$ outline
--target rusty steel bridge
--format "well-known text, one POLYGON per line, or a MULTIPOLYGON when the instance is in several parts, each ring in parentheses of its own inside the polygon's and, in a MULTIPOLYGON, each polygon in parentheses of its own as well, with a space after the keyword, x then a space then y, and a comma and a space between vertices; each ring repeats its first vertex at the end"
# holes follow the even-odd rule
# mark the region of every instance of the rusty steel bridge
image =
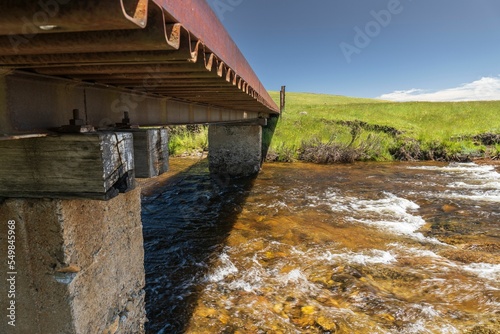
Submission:
POLYGON ((128 111, 131 122, 143 126, 154 126, 172 124, 205 123, 252 120, 279 113, 279 109, 267 92, 231 38, 206 2, 202 0, 169 1, 165 0, 121 0, 105 1, 41 0, 37 1, 3 0, 0 15, 0 76, 3 99, 0 128, 0 136, 41 131, 64 124, 71 114, 71 109, 80 109, 87 123, 100 127, 121 122, 123 111, 128 111), (20 103, 28 99, 31 103, 20 103))

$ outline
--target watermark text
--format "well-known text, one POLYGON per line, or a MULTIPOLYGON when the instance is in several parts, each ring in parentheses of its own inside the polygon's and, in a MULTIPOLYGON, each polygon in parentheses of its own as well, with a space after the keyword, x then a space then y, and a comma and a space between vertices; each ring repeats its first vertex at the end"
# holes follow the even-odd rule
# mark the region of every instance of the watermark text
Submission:
POLYGON ((42 31, 51 30, 58 27, 50 24, 50 20, 59 14, 60 10, 60 5, 68 4, 71 0, 39 0, 37 4, 40 9, 31 16, 31 18, 25 16, 21 18, 22 23, 21 34, 17 34, 13 33, 9 34, 9 40, 14 51, 17 53, 19 52, 19 47, 23 45, 29 44, 31 39, 32 39, 42 31))
POLYGON ((209 0, 210 4, 216 14, 221 21, 225 19, 224 15, 228 12, 232 12, 236 9, 235 8, 242 4, 244 0, 209 0))
POLYGON ((16 281, 17 277, 16 256, 16 224, 15 220, 9 220, 7 223, 8 228, 7 239, 7 271, 6 275, 7 287, 7 298, 8 302, 7 313, 7 321, 8 325, 15 327, 16 323, 16 281))
MULTIPOLYGON (((363 28, 358 26, 353 27, 355 34, 352 43, 342 42, 339 46, 348 64, 352 62, 352 58, 355 54, 358 55, 371 44, 374 39, 380 35, 384 28, 388 27, 392 21, 393 18, 403 12, 404 8, 400 0, 388 0, 387 8, 377 11, 373 10, 369 13, 373 19, 366 23, 363 28)), ((411 1, 413 0, 406 0, 411 1)))

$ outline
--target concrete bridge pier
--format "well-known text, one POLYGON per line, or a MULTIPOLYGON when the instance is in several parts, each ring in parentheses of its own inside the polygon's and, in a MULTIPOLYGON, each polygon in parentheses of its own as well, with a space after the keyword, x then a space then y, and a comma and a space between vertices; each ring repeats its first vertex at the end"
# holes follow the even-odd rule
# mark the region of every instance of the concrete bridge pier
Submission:
POLYGON ((245 123, 245 122, 229 124, 214 124, 209 126, 208 142, 209 146, 209 167, 211 173, 228 175, 232 177, 245 177, 257 174, 260 170, 269 150, 275 130, 279 120, 279 115, 273 115, 268 118, 263 118, 245 123))
POLYGON ((245 177, 255 175, 260 171, 262 160, 262 126, 259 124, 247 123, 239 124, 213 125, 209 126, 208 140, 209 148, 209 168, 211 173, 228 175, 232 177, 245 177))
POLYGON ((145 313, 144 296, 144 257, 141 218, 140 189, 120 195, 109 201, 81 199, 70 200, 60 199, 8 199, 0 205, 0 242, 3 255, 7 253, 7 237, 15 235, 15 263, 11 270, 6 261, 2 261, 2 286, 0 308, 2 312, 0 333, 31 333, 35 334, 54 333, 74 334, 93 333, 140 333, 144 331, 145 313), (9 234, 11 226, 15 234, 9 234), (8 277, 13 279, 6 284, 8 277))

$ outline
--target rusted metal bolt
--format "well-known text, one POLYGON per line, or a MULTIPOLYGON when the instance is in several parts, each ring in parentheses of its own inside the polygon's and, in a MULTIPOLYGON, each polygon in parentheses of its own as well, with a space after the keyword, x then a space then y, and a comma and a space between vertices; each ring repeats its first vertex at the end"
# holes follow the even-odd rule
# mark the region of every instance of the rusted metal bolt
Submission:
POLYGON ((73 119, 70 119, 70 125, 80 126, 84 125, 84 120, 82 119, 80 119, 80 114, 79 109, 73 109, 73 119))
POLYGON ((125 124, 130 124, 129 112, 128 111, 124 111, 124 116, 122 120, 122 123, 125 124))

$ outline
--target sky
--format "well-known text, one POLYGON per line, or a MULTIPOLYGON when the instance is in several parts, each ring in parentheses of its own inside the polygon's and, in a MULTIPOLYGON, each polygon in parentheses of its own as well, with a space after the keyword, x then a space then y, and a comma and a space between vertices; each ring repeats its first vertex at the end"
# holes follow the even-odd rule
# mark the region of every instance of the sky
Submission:
POLYGON ((397 101, 441 101, 500 100, 500 0, 207 0, 267 90, 279 90, 282 85, 287 85, 287 91, 321 93, 359 97, 380 98, 397 101))

